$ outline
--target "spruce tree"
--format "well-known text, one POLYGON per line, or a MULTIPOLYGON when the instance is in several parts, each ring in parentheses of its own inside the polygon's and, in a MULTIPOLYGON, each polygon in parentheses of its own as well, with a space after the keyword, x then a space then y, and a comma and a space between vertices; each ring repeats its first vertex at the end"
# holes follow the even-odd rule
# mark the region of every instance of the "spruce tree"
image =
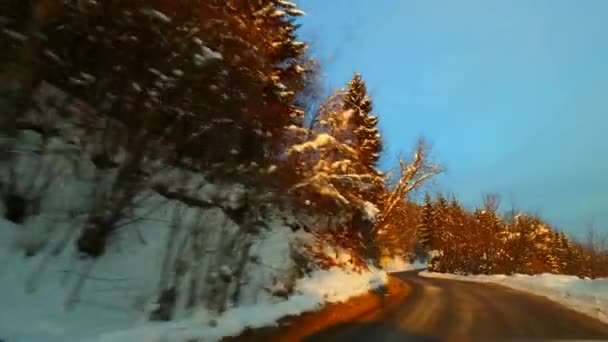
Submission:
POLYGON ((381 173, 376 169, 382 148, 382 143, 381 136, 377 128, 378 122, 378 118, 372 114, 373 108, 372 102, 367 93, 367 87, 360 74, 355 74, 348 84, 343 100, 343 114, 348 116, 350 133, 346 137, 351 140, 351 145, 357 153, 358 159, 358 163, 362 173, 368 176, 370 188, 365 190, 365 196, 372 202, 377 203, 381 196, 380 194, 384 185, 384 180, 381 173))
POLYGON ((367 93, 367 87, 360 74, 355 74, 352 79, 348 82, 348 87, 344 99, 344 111, 351 111, 353 130, 353 145, 358 150, 360 161, 369 172, 374 172, 380 157, 381 152, 383 147, 380 134, 377 127, 378 123, 378 117, 372 115, 373 107, 372 102, 367 93))
POLYGON ((428 251, 433 250, 436 246, 436 238, 435 240, 436 233, 435 208, 432 201, 431 197, 427 194, 425 197, 424 204, 422 208, 422 215, 420 224, 418 228, 418 238, 421 245, 428 251))
POLYGON ((382 174, 375 168, 382 146, 379 132, 376 127, 378 119, 371 115, 372 106, 371 101, 367 95, 365 85, 360 75, 356 75, 348 84, 347 89, 339 92, 332 96, 320 107, 316 116, 316 120, 306 141, 291 148, 289 154, 293 156, 299 156, 298 167, 302 167, 301 159, 304 151, 308 151, 312 164, 303 168, 310 168, 310 180, 315 183, 318 190, 337 198, 343 203, 349 203, 363 211, 366 201, 378 206, 384 192, 385 184, 382 174))
POLYGON ((438 230, 436 216, 436 209, 431 197, 427 194, 425 197, 424 203, 422 209, 422 214, 420 224, 418 228, 418 234, 419 243, 427 252, 430 258, 428 268, 431 271, 444 271, 441 260, 441 255, 438 249, 438 230))
POLYGON ((561 261, 561 255, 560 251, 558 234, 552 231, 551 230, 549 240, 549 245, 546 252, 546 258, 550 273, 558 274, 562 272, 561 261))
POLYGON ((565 233, 561 232, 558 235, 558 247, 561 252, 561 262, 562 272, 566 274, 576 274, 577 272, 580 260, 580 256, 578 255, 576 247, 573 245, 565 233))
POLYGON ((434 217, 435 225, 439 231, 447 231, 449 228, 450 220, 449 209, 449 205, 447 199, 441 194, 439 194, 435 203, 434 204, 434 217))

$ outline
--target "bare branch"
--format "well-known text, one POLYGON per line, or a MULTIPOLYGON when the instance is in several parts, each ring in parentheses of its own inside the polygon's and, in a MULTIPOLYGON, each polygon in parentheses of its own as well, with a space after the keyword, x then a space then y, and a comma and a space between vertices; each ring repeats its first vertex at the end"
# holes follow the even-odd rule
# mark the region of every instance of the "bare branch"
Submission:
POLYGON ((390 191, 383 204, 383 209, 381 213, 380 218, 376 227, 376 231, 380 230, 384 225, 386 218, 390 217, 393 211, 399 203, 407 197, 409 193, 423 185, 426 180, 443 172, 442 166, 427 163, 426 154, 428 148, 424 141, 420 140, 416 148, 412 162, 408 163, 402 160, 399 161, 400 171, 400 177, 395 186, 390 191))

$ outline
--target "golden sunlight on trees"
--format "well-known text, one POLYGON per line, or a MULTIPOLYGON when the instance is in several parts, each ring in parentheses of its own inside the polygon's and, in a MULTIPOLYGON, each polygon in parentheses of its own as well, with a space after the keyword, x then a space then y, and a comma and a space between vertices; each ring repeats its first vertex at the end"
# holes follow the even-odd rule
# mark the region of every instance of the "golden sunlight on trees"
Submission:
MULTIPOLYGON (((377 264, 382 257, 429 255, 432 270, 459 273, 563 273, 592 277, 607 276, 608 254, 605 240, 591 233, 586 241, 575 241, 537 217, 514 212, 507 218, 499 212, 500 197, 486 194, 482 207, 468 212, 455 198, 426 196, 421 204, 411 194, 444 169, 429 159, 429 146, 421 139, 412 155, 385 174, 379 164, 384 146, 379 128, 382 113, 376 113, 363 76, 356 74, 326 99, 321 99, 319 63, 308 54, 308 45, 297 40, 297 18, 304 14, 294 4, 281 0, 158 0, 108 1, 11 0, 0 3, 0 125, 0 160, 8 162, 8 175, 0 184, 1 200, 16 203, 6 216, 18 223, 36 212, 37 202, 46 187, 29 185, 27 191, 11 185, 19 155, 13 147, 24 131, 39 133, 43 145, 38 153, 44 154, 58 136, 70 142, 62 152, 72 165, 61 171, 78 173, 80 162, 93 163, 96 173, 86 180, 95 183, 92 205, 86 211, 83 226, 78 228, 77 250, 90 257, 102 257, 113 235, 127 223, 140 218, 133 212, 145 191, 192 206, 219 208, 238 224, 252 220, 263 207, 287 208, 308 219, 293 227, 313 232, 318 239, 350 252, 353 262, 363 269, 369 260, 377 264), (174 167, 216 183, 239 183, 247 186, 246 197, 234 207, 187 191, 187 182, 177 176, 169 182, 158 182, 174 167)), ((45 179, 31 184, 47 184, 45 179)))
POLYGON ((557 231, 538 217, 520 213, 509 219, 503 218, 498 212, 500 202, 497 195, 484 195, 483 207, 467 213, 455 199, 448 205, 444 197, 440 194, 435 201, 427 195, 423 204, 420 224, 418 230, 418 240, 431 254, 430 269, 440 272, 474 274, 511 274, 515 273, 530 274, 546 273, 565 274, 595 278, 608 276, 608 270, 605 266, 608 260, 605 239, 592 232, 588 236, 585 242, 573 242, 566 234, 557 231))

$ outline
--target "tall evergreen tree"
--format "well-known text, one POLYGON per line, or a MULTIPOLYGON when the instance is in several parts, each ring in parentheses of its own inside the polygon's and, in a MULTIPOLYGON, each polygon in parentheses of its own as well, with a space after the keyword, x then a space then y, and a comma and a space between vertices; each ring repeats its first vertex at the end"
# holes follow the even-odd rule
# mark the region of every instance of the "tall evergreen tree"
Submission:
POLYGON ((353 146, 358 150, 360 161, 369 172, 374 172, 380 157, 383 145, 381 140, 381 136, 377 128, 378 122, 378 117, 372 115, 373 107, 372 102, 367 93, 367 87, 360 74, 355 74, 349 82, 344 99, 344 111, 351 111, 352 118, 351 119, 353 127, 353 146))
POLYGON ((552 231, 550 239, 551 239, 551 246, 548 252, 548 260, 551 272, 556 274, 563 273, 565 266, 563 262, 565 258, 565 250, 563 247, 561 238, 559 233, 552 231))
POLYGON ((420 244, 428 251, 432 250, 436 248, 436 230, 435 209, 431 197, 427 194, 425 197, 424 204, 422 208, 422 212, 421 221, 417 233, 420 244))
POLYGON ((384 176, 375 168, 382 146, 380 135, 376 127, 379 119, 371 115, 372 108, 371 101, 366 92, 366 86, 358 73, 348 84, 347 89, 332 96, 320 108, 316 116, 316 122, 313 126, 312 132, 307 136, 308 141, 298 145, 291 149, 289 154, 293 156, 298 155, 301 161, 304 150, 310 151, 309 156, 313 165, 310 180, 314 181, 318 190, 337 198, 344 203, 351 203, 363 210, 367 201, 377 206, 385 190, 384 176))
POLYGON ((440 229, 437 225, 437 218, 436 207, 431 198, 428 194, 425 195, 420 224, 418 230, 418 236, 419 242, 426 251, 430 258, 428 268, 431 271, 436 271, 440 272, 444 270, 441 258, 441 251, 438 250, 439 244, 438 234, 440 229))
POLYGON ((451 219, 449 211, 449 204, 447 200, 443 194, 439 194, 436 201, 433 205, 434 205, 434 217, 435 225, 438 231, 445 231, 449 230, 450 221, 451 219))

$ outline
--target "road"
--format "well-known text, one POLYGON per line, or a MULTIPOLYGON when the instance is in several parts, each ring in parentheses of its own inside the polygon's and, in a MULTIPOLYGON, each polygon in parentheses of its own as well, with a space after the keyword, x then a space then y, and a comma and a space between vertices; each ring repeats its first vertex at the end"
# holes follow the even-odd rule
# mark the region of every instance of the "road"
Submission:
POLYGON ((483 341, 535 339, 564 340, 608 340, 608 325, 571 310, 545 298, 521 292, 497 285, 418 277, 417 272, 405 272, 394 275, 409 286, 411 291, 404 299, 387 309, 381 309, 367 315, 363 321, 340 324, 321 331, 304 338, 306 342, 319 341, 345 342, 364 341, 483 341))

